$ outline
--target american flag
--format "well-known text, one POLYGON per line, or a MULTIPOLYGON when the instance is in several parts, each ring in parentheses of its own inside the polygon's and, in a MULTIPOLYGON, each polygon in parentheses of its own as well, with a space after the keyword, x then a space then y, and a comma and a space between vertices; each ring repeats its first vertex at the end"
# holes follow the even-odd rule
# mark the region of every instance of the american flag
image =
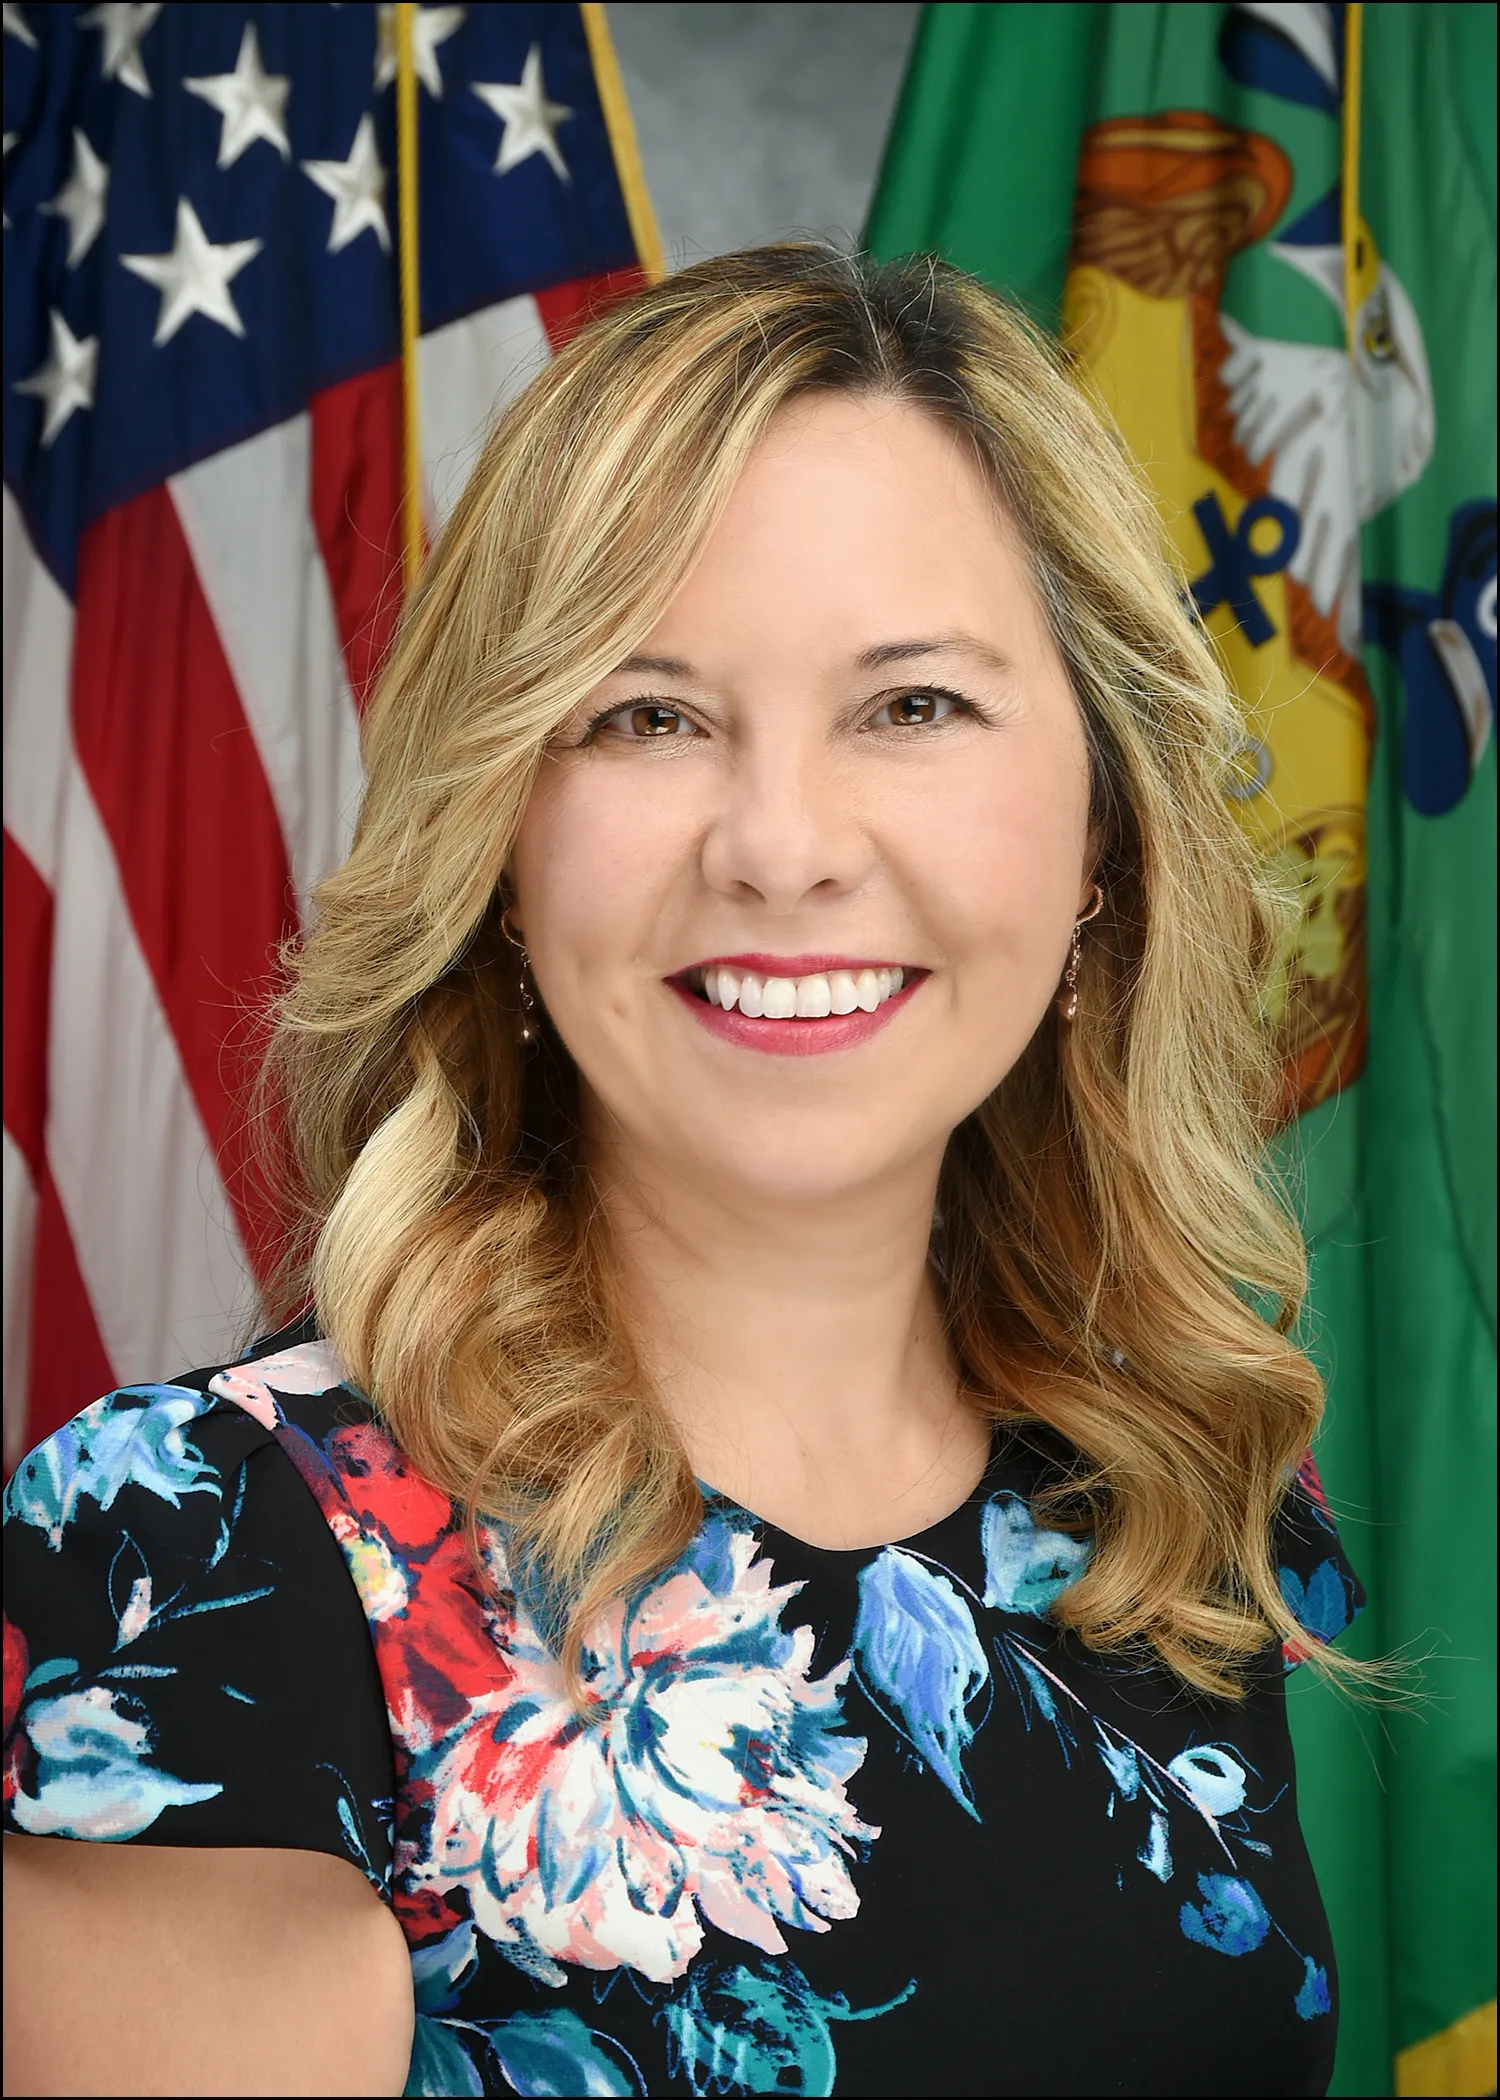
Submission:
MULTIPOLYGON (((6 1461, 101 1392, 223 1353, 254 1303, 254 1265, 268 1245, 246 1159, 241 1022, 269 987, 272 954, 348 844, 361 782, 359 720, 399 612, 403 425, 397 261, 396 10, 386 5, 5 5, 4 602, 4 1356, 6 1461)), ((588 311, 641 276, 601 9, 493 3, 415 9, 420 229, 419 420, 428 533, 450 508, 495 414, 588 311)))

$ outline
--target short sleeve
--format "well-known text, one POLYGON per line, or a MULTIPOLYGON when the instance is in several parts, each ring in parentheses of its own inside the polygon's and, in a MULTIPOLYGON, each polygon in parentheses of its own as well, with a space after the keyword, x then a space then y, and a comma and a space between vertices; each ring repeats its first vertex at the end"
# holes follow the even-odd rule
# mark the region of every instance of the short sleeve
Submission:
MULTIPOLYGON (((1365 1590, 1344 1551, 1312 1454, 1308 1452, 1303 1458, 1278 1515, 1274 1543, 1279 1586, 1288 1609, 1312 1641, 1327 1644, 1343 1634, 1365 1606, 1365 1590)), ((1307 1649, 1288 1642, 1282 1647, 1285 1666, 1289 1671, 1305 1659, 1307 1649)))
POLYGON ((307 1487, 272 1435, 242 1411, 186 1384, 127 1388, 98 1402, 30 1453, 5 1491, 4 1828, 14 1833, 159 1845, 278 1847, 326 1852, 351 1861, 388 1897, 392 1862, 393 1758, 384 1700, 367 1624, 343 1557, 307 1487))

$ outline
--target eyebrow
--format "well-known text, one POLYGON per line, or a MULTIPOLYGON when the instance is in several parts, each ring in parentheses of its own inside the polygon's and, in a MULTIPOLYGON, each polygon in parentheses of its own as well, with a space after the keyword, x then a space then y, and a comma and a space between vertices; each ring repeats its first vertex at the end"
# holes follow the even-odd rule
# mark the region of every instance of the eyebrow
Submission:
MULTIPOLYGON (((1014 665, 1003 653, 967 634, 954 632, 921 639, 899 640, 872 645, 859 653, 854 660, 857 670, 873 671, 904 662, 940 654, 965 654, 995 670, 1010 671, 1014 665)), ((621 662, 613 675, 648 673, 690 679, 700 676, 686 660, 666 656, 635 654, 621 662)))
POLYGON ((696 677, 693 667, 683 660, 665 656, 635 654, 622 661, 611 675, 649 673, 686 678, 696 677))
POLYGON ((875 670, 893 664, 938 654, 964 654, 996 670, 1007 671, 1013 669, 1012 661, 1001 652, 972 636, 959 632, 949 632, 928 638, 897 641, 875 645, 861 652, 855 660, 858 669, 875 670))

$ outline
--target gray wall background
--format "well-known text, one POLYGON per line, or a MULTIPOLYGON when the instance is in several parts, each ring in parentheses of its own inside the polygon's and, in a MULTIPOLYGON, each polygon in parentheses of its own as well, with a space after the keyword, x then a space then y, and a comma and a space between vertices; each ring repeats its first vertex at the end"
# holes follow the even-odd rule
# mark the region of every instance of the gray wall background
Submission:
POLYGON ((920 9, 916 4, 683 4, 653 4, 653 0, 613 0, 607 11, 670 268, 748 244, 802 231, 854 242, 862 229, 920 9))

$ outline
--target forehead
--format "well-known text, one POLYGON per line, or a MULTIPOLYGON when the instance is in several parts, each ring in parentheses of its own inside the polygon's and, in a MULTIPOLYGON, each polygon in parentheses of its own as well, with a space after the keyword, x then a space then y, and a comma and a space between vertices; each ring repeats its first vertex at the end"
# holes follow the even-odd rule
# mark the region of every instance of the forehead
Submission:
POLYGON ((915 404, 889 398, 825 393, 804 395, 778 412, 749 459, 724 513, 689 577, 652 636, 656 646, 705 638, 769 649, 780 636, 805 645, 813 634, 832 647, 864 646, 877 632, 966 628, 1000 647, 1015 647, 1018 626, 1034 626, 1037 615, 1023 546, 973 448, 962 435, 915 404))
POLYGON ((967 437, 919 405, 895 397, 821 392, 800 395, 776 414, 750 456, 723 520, 726 540, 766 527, 785 532, 807 505, 812 505, 813 525, 835 512, 848 530, 861 515, 885 532, 902 524, 977 535, 987 543, 1006 543, 1014 536, 992 484, 967 437))

